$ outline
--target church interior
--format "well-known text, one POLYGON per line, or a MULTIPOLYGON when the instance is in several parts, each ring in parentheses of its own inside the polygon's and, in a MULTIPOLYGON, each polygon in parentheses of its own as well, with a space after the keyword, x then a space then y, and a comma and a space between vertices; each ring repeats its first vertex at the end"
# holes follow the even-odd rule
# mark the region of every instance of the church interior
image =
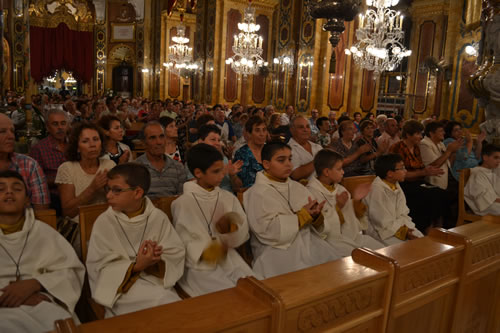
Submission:
POLYGON ((500 0, 0 0, 0 259, 0 332, 277 332, 500 333, 500 0))

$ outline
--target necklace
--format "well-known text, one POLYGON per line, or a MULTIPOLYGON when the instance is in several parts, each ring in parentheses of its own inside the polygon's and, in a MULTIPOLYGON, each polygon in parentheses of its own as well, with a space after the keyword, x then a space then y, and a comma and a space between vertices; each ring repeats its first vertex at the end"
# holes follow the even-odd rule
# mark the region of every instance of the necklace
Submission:
POLYGON ((290 203, 290 183, 288 183, 288 187, 287 196, 286 198, 274 185, 270 184, 269 184, 282 198, 286 200, 289 207, 292 212, 295 213, 295 212, 290 203))
POLYGON ((331 203, 325 195, 324 193, 321 193, 327 203, 333 208, 334 208, 333 204, 331 203))
POLYGON ((17 263, 7 249, 0 243, 0 245, 2 248, 7 254, 12 262, 15 264, 16 268, 15 277, 16 275, 16 281, 19 281, 21 276, 20 269, 20 262, 26 246, 27 245, 27 241, 31 230, 29 230, 26 236, 24 244, 20 254, 18 258, 17 263))
POLYGON ((211 231, 211 226, 210 226, 213 220, 214 215, 217 208, 218 203, 219 199, 219 195, 220 193, 218 191, 217 196, 217 197, 214 209, 211 216, 210 220, 208 220, 196 197, 194 193, 192 193, 193 197, 195 200, 204 218, 208 228, 209 235, 213 238, 212 229, 211 231))
POLYGON ((132 250, 135 255, 135 258, 137 258, 138 254, 139 253, 141 244, 142 244, 146 229, 148 224, 149 216, 147 217, 146 222, 139 244, 137 251, 135 249, 128 237, 123 227, 119 221, 117 216, 115 214, 115 218, 117 223, 120 227, 124 235, 132 250))

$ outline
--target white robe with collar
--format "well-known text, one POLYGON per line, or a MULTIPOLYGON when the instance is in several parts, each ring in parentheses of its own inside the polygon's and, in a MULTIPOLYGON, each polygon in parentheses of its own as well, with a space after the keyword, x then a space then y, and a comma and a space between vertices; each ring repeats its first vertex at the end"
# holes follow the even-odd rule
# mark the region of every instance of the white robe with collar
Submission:
POLYGON ((183 245, 165 213, 155 207, 146 196, 145 213, 131 218, 123 213, 114 210, 110 207, 98 217, 93 227, 86 261, 93 300, 106 307, 106 317, 132 312, 180 300, 173 287, 183 274, 185 250, 183 245), (143 232, 144 236, 141 241, 148 240, 156 241, 164 249, 160 259, 165 262, 165 274, 163 280, 143 271, 138 279, 126 293, 117 293, 118 289, 123 282, 129 267, 135 260, 143 232))
POLYGON ((483 216, 486 215, 491 215, 500 216, 500 203, 494 201, 500 197, 500 178, 498 175, 498 170, 487 169, 481 166, 479 166, 472 169, 469 179, 464 190, 464 198, 467 203, 475 214, 483 216))
POLYGON ((253 268, 255 272, 266 278, 314 266, 333 260, 339 259, 341 256, 330 244, 320 237, 314 227, 310 225, 300 229, 297 214, 308 202, 308 197, 314 197, 303 185, 290 179, 285 182, 272 181, 261 172, 256 175, 256 183, 244 193, 244 204, 250 226, 253 233, 251 241, 254 259, 253 268))
POLYGON ((422 233, 416 229, 415 225, 409 215, 409 208, 407 207, 405 195, 398 182, 396 185, 397 188, 394 192, 380 177, 376 177, 372 183, 371 190, 367 196, 362 200, 368 207, 368 218, 371 225, 367 231, 372 237, 386 245, 390 245, 403 242, 394 236, 399 229, 404 225, 413 230, 413 234, 419 237, 423 237, 422 233))
MULTIPOLYGON (((0 308, 0 332, 46 332, 54 329, 54 324, 56 320, 72 317, 78 322, 73 310, 80 296, 84 279, 85 269, 70 244, 55 230, 43 222, 36 220, 32 209, 28 208, 25 213, 25 220, 22 230, 6 235, 0 231, 0 242, 16 261, 19 257, 28 235, 27 243, 21 258, 20 265, 21 280, 36 279, 46 291, 42 293, 50 298, 52 302, 44 301, 35 306, 22 305, 16 308, 0 308), (55 303, 55 298, 65 307, 55 303)), ((15 280, 16 267, 3 248, 0 246, 0 288, 6 287, 10 282, 15 280)))
POLYGON ((317 178, 313 177, 309 182, 307 186, 308 190, 313 194, 315 199, 319 202, 326 201, 323 209, 324 223, 324 228, 320 231, 320 235, 324 237, 342 256, 350 256, 353 249, 360 247, 365 247, 376 250, 385 246, 370 236, 361 233, 368 228, 367 218, 365 216, 360 219, 356 217, 350 193, 342 186, 337 184, 332 192, 325 188, 317 178), (340 224, 340 219, 336 209, 336 196, 346 191, 350 197, 341 211, 345 221, 343 225, 340 224))
POLYGON ((249 239, 249 230, 246 216, 237 198, 233 194, 218 187, 211 191, 207 191, 193 181, 184 183, 183 194, 172 203, 172 211, 175 227, 186 248, 186 265, 184 275, 178 284, 191 296, 197 296, 224 289, 235 287, 237 282, 240 278, 256 275, 235 249, 249 239), (227 245, 228 249, 226 258, 217 264, 213 264, 200 260, 202 254, 212 241, 212 237, 227 245), (222 234, 217 231, 216 224, 223 215, 230 212, 237 213, 240 217, 238 230, 231 233, 222 234), (209 226, 206 219, 209 219, 209 226))

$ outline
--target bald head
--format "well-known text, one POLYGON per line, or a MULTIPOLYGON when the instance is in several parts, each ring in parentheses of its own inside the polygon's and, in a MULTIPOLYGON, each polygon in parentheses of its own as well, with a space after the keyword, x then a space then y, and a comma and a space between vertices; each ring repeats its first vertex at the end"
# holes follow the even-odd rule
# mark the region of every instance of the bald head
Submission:
POLYGON ((298 116, 293 118, 290 124, 290 130, 293 137, 296 141, 300 143, 309 140, 311 135, 310 123, 309 122, 305 117, 301 116, 298 116))
POLYGON ((395 136, 399 131, 399 127, 397 121, 393 118, 389 118, 385 121, 384 125, 385 131, 391 136, 395 136))

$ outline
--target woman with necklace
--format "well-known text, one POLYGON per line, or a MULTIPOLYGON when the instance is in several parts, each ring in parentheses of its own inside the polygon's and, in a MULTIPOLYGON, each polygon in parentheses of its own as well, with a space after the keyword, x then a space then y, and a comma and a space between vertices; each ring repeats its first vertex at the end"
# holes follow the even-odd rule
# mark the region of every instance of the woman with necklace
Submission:
POLYGON ((124 131, 119 118, 113 115, 107 115, 102 117, 99 121, 99 127, 103 130, 105 137, 104 149, 105 153, 104 152, 103 158, 107 158, 111 160, 117 164, 121 164, 132 161, 132 155, 129 147, 121 142, 124 135, 124 131))
POLYGON ((165 128, 165 135, 166 141, 165 150, 165 154, 169 157, 178 162, 183 163, 184 155, 184 150, 182 146, 177 144, 178 136, 178 130, 175 119, 168 117, 161 117, 159 121, 165 128))
POLYGON ((332 143, 331 148, 335 151, 342 155, 343 159, 343 168, 345 173, 344 176, 349 177, 358 175, 356 172, 357 166, 356 162, 361 155, 371 150, 371 145, 369 144, 358 145, 354 144, 354 137, 357 130, 352 120, 344 120, 339 125, 339 134, 340 138, 332 143))
POLYGON ((106 202, 106 194, 103 187, 107 184, 107 171, 113 168, 116 164, 111 160, 102 158, 103 146, 102 148, 103 136, 98 127, 94 124, 83 122, 74 127, 70 135, 66 153, 67 162, 63 163, 58 169, 55 181, 58 185, 61 201, 63 215, 69 219, 74 223, 68 222, 64 223, 60 231, 73 245, 78 253, 80 249, 78 230, 75 223, 79 223, 79 217, 78 215, 80 206, 106 202))

